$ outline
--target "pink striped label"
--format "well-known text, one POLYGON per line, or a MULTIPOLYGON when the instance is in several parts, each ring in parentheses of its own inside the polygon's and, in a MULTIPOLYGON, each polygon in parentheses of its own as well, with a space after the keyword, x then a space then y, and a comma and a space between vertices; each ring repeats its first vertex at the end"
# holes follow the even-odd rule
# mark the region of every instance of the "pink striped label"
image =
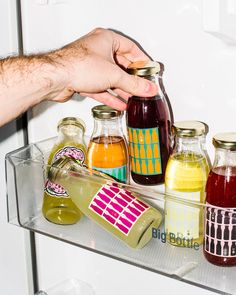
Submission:
POLYGON ((89 208, 91 210, 117 229, 124 234, 128 235, 134 225, 143 213, 150 207, 145 203, 139 200, 131 194, 132 193, 124 189, 119 188, 116 184, 112 185, 104 185, 97 193, 91 201, 89 208))

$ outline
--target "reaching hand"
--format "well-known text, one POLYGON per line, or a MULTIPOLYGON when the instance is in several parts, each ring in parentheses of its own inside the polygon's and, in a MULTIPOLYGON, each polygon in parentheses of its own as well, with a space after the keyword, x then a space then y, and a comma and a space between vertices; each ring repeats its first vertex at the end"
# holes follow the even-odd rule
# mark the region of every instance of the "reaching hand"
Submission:
POLYGON ((102 29, 95 29, 95 30, 62 48, 48 53, 8 58, 0 60, 0 126, 13 119, 27 110, 31 107, 45 100, 49 100, 61 102, 67 101, 76 91, 82 95, 91 97, 114 108, 122 110, 126 109, 126 104, 113 95, 107 92, 110 88, 126 102, 129 96, 133 95, 149 97, 154 96, 157 92, 157 86, 150 81, 134 76, 127 74, 125 70, 130 63, 139 60, 148 60, 148 57, 137 47, 135 43, 125 37, 110 30, 102 29))
POLYGON ((58 93, 52 100, 59 101, 64 101, 70 98, 74 92, 78 92, 83 96, 88 96, 117 109, 125 109, 126 105, 114 96, 107 92, 107 89, 111 89, 126 101, 131 95, 144 96, 152 96, 156 94, 157 90, 157 86, 148 80, 127 74, 125 70, 131 62, 149 59, 138 47, 134 42, 127 38, 110 30, 102 29, 99 28, 94 30, 76 41, 68 45, 63 48, 52 53, 52 59, 56 61, 64 67, 66 79, 64 83, 65 87, 62 92, 58 93))

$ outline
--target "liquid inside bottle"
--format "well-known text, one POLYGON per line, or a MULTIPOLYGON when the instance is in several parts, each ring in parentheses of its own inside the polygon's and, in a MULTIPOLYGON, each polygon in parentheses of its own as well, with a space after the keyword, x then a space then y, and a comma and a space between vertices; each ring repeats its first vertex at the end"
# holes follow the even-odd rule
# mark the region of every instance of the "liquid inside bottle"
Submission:
POLYGON ((102 172, 107 174, 111 176, 117 180, 125 183, 127 180, 127 161, 128 163, 127 154, 127 145, 123 137, 117 136, 98 136, 100 137, 95 137, 90 141, 88 149, 88 167, 102 172))
MULTIPOLYGON (((51 180, 47 179, 45 184, 42 211, 45 218, 49 221, 58 224, 73 224, 79 221, 82 215, 82 214, 78 207, 74 204, 65 188, 58 184, 50 181, 51 180)), ((82 166, 86 163, 87 153, 86 147, 81 137, 82 135, 80 132, 80 121, 76 118, 63 118, 59 123, 60 127, 58 140, 52 149, 48 159, 48 164, 49 166, 53 163, 59 158, 64 156, 76 159, 78 163, 82 166), (79 124, 77 126, 72 124, 79 124)))
MULTIPOLYGON (((133 96, 129 99, 127 107, 127 121, 129 144, 129 149, 131 165, 131 176, 135 183, 146 185, 156 185, 164 182, 164 177, 167 163, 171 150, 171 127, 172 121, 171 117, 172 111, 166 100, 164 95, 158 86, 159 92, 156 96, 150 98, 133 96)), ((128 72, 131 73, 136 74, 157 83, 159 86, 159 81, 162 77, 157 75, 160 71, 160 64, 155 62, 145 63, 147 62, 137 62, 129 65, 128 72)))
POLYGON ((213 205, 216 207, 206 207, 205 215, 206 229, 205 233, 204 254, 208 261, 216 265, 229 266, 236 265, 236 166, 220 166, 213 168, 209 175, 206 188, 207 198, 206 197, 207 204, 213 205))
POLYGON ((91 137, 88 149, 88 167, 94 170, 100 171, 112 177, 116 180, 124 183, 129 182, 128 148, 126 139, 123 133, 122 127, 121 120, 123 113, 119 111, 104 105, 99 105, 92 108, 92 112, 94 119, 94 128, 91 137))
POLYGON ((91 219, 96 222, 106 230, 133 248, 142 248, 152 239, 152 227, 158 228, 162 220, 162 216, 160 212, 141 199, 138 195, 131 192, 121 185, 110 181, 105 178, 97 177, 96 173, 81 167, 72 159, 64 159, 60 158, 51 168, 49 174, 49 179, 58 183, 66 188, 75 204, 79 207, 84 214, 91 219), (66 173, 65 170, 71 170, 66 173), (60 171, 64 171, 62 174, 60 171), (61 170, 57 168, 62 168, 61 170))
POLYGON ((188 152, 184 152, 171 155, 167 166, 166 175, 166 191, 167 197, 165 207, 165 229, 168 241, 173 245, 186 247, 187 244, 192 244, 197 243, 199 245, 203 242, 204 222, 204 211, 201 205, 189 204, 185 201, 192 201, 202 203, 205 201, 205 186, 209 169, 205 156, 199 154, 188 152), (176 197, 172 199, 167 195, 176 197))
POLYGON ((206 132, 206 124, 199 121, 180 121, 173 124, 172 128, 174 139, 174 147, 173 152, 168 161, 165 178, 165 190, 166 194, 165 211, 165 229, 167 236, 167 241, 173 245, 178 246, 192 248, 198 248, 203 241, 204 221, 204 210, 202 205, 205 201, 205 187, 209 171, 209 166, 206 156, 206 152, 203 148, 202 139, 206 132))

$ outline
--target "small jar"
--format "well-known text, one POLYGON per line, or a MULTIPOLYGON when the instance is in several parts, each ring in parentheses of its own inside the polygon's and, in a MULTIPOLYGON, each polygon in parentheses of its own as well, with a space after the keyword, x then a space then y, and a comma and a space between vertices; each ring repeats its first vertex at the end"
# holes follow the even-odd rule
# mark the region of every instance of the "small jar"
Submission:
POLYGON ((94 128, 91 137, 88 149, 88 167, 92 169, 100 171, 111 176, 118 181, 125 183, 129 182, 128 150, 127 145, 126 139, 123 133, 121 120, 123 113, 119 111, 104 105, 99 105, 92 108, 92 113, 94 120, 94 128))
POLYGON ((214 264, 224 266, 236 266, 236 133, 221 133, 213 136, 213 144, 215 148, 215 159, 207 181, 206 192, 205 228, 204 255, 208 261, 214 264))
POLYGON ((188 201, 198 203, 205 203, 205 187, 209 171, 209 167, 205 151, 203 150, 202 137, 205 132, 205 128, 206 124, 198 121, 183 121, 174 123, 173 127, 174 141, 175 142, 173 152, 168 161, 165 178, 165 191, 166 195, 165 210, 165 230, 167 234, 168 240, 171 244, 178 246, 195 245, 200 245, 203 241, 204 213, 201 205, 195 206, 187 203, 188 201))
MULTIPOLYGON (((50 153, 48 161, 48 165, 52 164, 59 158, 63 156, 75 159, 78 163, 78 164, 82 166, 86 165, 87 159, 87 149, 84 138, 85 126, 84 122, 81 119, 73 117, 66 117, 59 121, 57 128, 58 130, 58 136, 57 140, 50 153)), ((73 224, 77 222, 81 217, 81 213, 79 209, 75 206, 66 190, 61 186, 59 184, 53 183, 48 179, 45 184, 44 193, 43 209, 42 207, 43 214, 47 220, 57 224, 73 224)))

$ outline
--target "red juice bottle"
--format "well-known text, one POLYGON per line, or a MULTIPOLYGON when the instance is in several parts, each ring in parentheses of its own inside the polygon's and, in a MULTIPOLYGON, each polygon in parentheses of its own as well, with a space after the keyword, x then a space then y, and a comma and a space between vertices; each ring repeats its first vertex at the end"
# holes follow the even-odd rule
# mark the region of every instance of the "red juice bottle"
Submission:
POLYGON ((170 103, 163 86, 161 75, 163 70, 163 65, 157 62, 149 61, 139 61, 129 65, 128 69, 128 73, 140 76, 152 81, 158 84, 158 94, 153 97, 140 97, 134 96, 129 99, 127 109, 127 121, 129 145, 129 149, 131 164, 131 175, 134 182, 144 185, 156 185, 164 182, 164 177, 167 163, 171 150, 171 126, 173 122, 173 115, 170 103))
POLYGON ((216 148, 215 153, 215 160, 211 171, 208 177, 206 188, 206 200, 207 204, 205 212, 205 229, 204 233, 205 237, 204 246, 204 255, 208 261, 214 264, 222 266, 236 266, 236 133, 222 133, 214 136, 213 140, 213 144, 216 148))

